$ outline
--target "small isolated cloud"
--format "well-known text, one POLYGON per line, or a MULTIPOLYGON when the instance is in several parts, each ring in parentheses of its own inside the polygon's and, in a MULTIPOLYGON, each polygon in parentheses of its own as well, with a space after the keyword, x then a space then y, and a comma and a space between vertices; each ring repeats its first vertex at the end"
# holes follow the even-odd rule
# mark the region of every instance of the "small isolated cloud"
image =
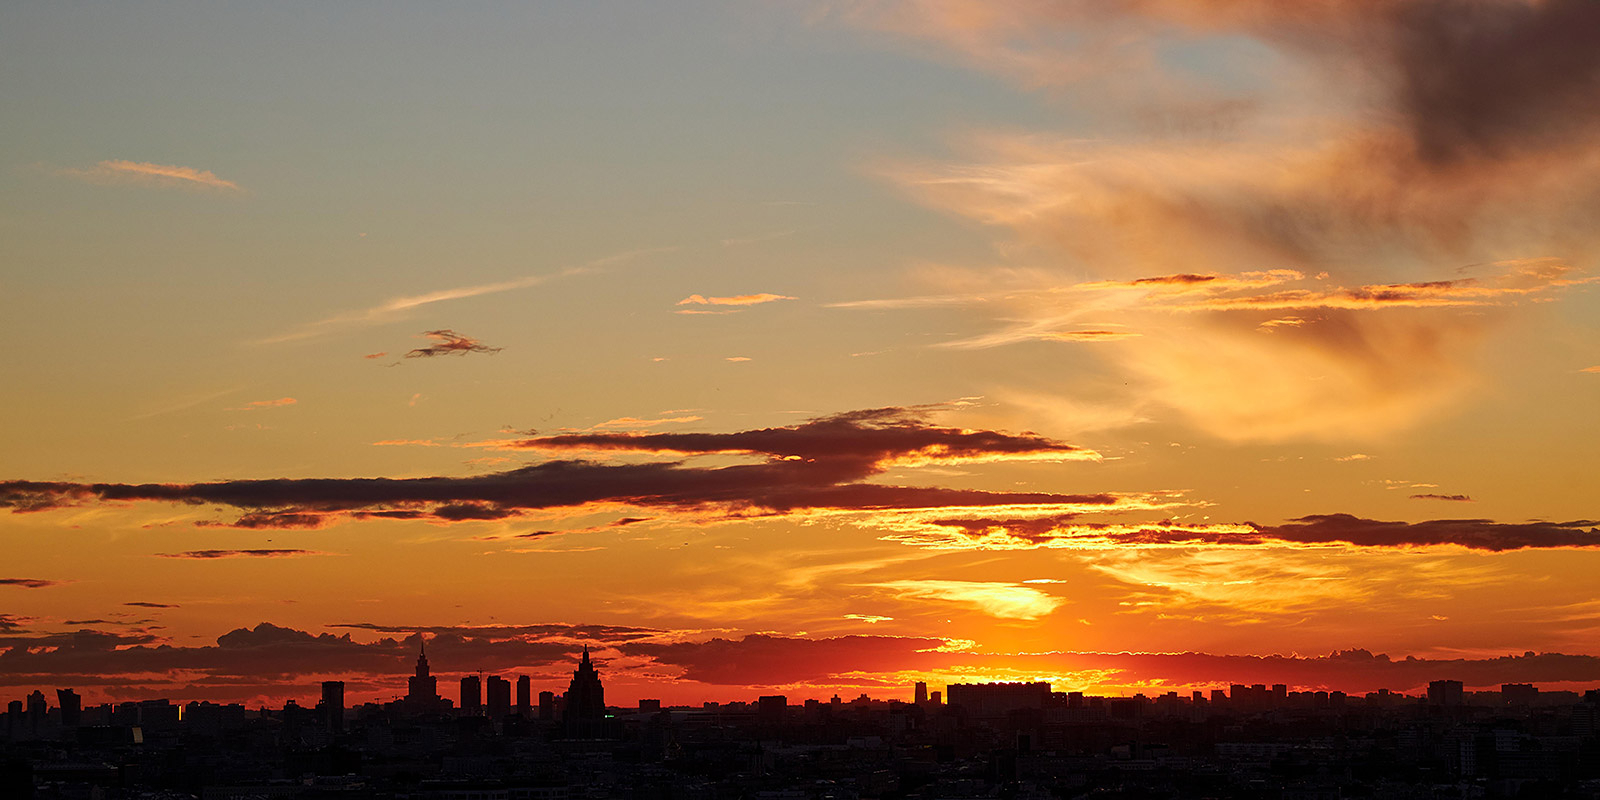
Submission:
POLYGON ((298 549, 262 549, 214 550, 199 550, 157 554, 159 557, 204 560, 249 557, 257 557, 272 558, 323 555, 327 554, 317 551, 298 549))
POLYGON ((727 357, 725 360, 729 362, 739 363, 752 361, 752 359, 748 357, 744 357, 727 357))
POLYGON ((1124 331, 1104 330, 1076 330, 1078 331, 1056 332, 1044 334, 1041 338, 1058 341, 1095 342, 1113 341, 1138 337, 1142 334, 1124 331))
POLYGON ((387 351, 382 351, 363 355, 362 358, 370 360, 380 359, 387 355, 387 351))
POLYGON ((1257 330, 1263 332, 1271 332, 1279 328, 1300 327, 1307 324, 1307 320, 1303 318, 1295 316, 1287 316, 1285 317, 1268 320, 1261 323, 1257 326, 1257 330))
POLYGON ((1350 462, 1371 460, 1373 456, 1362 453, 1355 453, 1350 455, 1334 457, 1332 460, 1339 462, 1350 462))
POLYGON ((236 183, 219 178, 211 171, 176 165, 168 165, 122 160, 104 160, 91 167, 60 170, 59 174, 95 183, 132 183, 155 186, 182 187, 196 188, 201 187, 234 191, 242 191, 236 183))
POLYGON ((1432 493, 1411 494, 1408 499, 1419 500, 1434 500, 1460 502, 1474 502, 1470 496, 1459 494, 1451 494, 1451 495, 1432 493))
POLYGON ((438 447, 442 446, 441 443, 432 440, 412 439, 391 439, 373 442, 372 446, 409 446, 438 447))
POLYGON ((180 606, 172 604, 138 601, 124 602, 123 605, 125 606, 154 609, 164 609, 179 608, 180 606))
POLYGON ((1585 368, 1579 371, 1586 373, 1600 374, 1600 365, 1596 365, 1585 368))
POLYGON ((679 301, 676 305, 750 306, 784 300, 792 300, 797 298, 771 293, 757 293, 753 294, 720 297, 694 294, 679 301))
POLYGON ((702 420, 702 416, 689 415, 683 416, 649 419, 645 419, 628 416, 612 419, 594 425, 591 430, 633 430, 652 427, 667 424, 676 424, 694 422, 702 420))
POLYGON ((248 402, 245 405, 228 409, 234 411, 247 411, 282 407, 296 404, 298 402, 296 398, 286 396, 273 400, 264 400, 248 402))
POLYGON ((14 586, 33 589, 36 588, 44 588, 61 584, 61 581, 38 579, 16 578, 0 578, 0 586, 14 586))
POLYGON ((845 614, 842 618, 860 621, 870 624, 894 620, 894 617, 889 616, 866 614, 845 614))
POLYGON ((502 348, 488 346, 476 339, 462 335, 450 329, 440 329, 424 332, 423 335, 435 339, 434 343, 426 347, 414 349, 405 354, 405 358, 429 358, 438 356, 461 355, 472 353, 484 353, 491 354, 499 352, 502 348))

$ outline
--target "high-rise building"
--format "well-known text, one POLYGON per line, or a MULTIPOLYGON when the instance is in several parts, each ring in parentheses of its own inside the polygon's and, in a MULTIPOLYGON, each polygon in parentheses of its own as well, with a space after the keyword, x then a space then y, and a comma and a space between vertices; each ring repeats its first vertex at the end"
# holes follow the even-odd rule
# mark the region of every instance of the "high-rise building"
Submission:
POLYGON ((528 675, 519 675, 516 682, 516 702, 515 713, 524 719, 529 718, 531 705, 531 683, 528 675))
POLYGON ((563 721, 568 736, 579 738, 598 738, 602 735, 605 712, 602 683, 591 661, 588 647, 584 646, 579 667, 575 670, 565 698, 563 721))
POLYGON ((419 654, 416 664, 415 673, 408 681, 408 692, 405 699, 406 704, 412 711, 433 711, 438 709, 441 704, 437 689, 437 679, 430 674, 428 661, 425 652, 425 643, 419 646, 419 654))
POLYGON ((492 719, 500 719, 510 714, 511 706, 511 686, 510 682, 498 676, 488 676, 486 683, 486 708, 487 716, 492 719))
POLYGON ((1428 699, 1429 705, 1442 706, 1462 706, 1464 701, 1464 686, 1461 681, 1449 680, 1438 680, 1430 682, 1428 689, 1428 699))
POLYGON ((539 702, 539 719, 544 720, 555 720, 555 696, 553 692, 549 691, 541 691, 538 696, 539 702))
POLYGON ((926 682, 918 681, 914 687, 914 703, 918 705, 926 704, 928 700, 928 690, 926 682))
POLYGON ((81 722, 81 698, 73 689, 57 689, 57 694, 62 726, 70 728, 79 726, 81 722))
POLYGON ((787 710, 787 697, 784 695, 758 696, 757 707, 758 720, 765 724, 782 724, 787 710))
POLYGON ((1010 712, 1022 710, 1042 710, 1051 697, 1051 685, 1046 682, 1019 683, 952 684, 947 686, 946 696, 950 705, 962 707, 974 719, 987 720, 1005 718, 1010 712))
POLYGON ((343 725, 345 685, 343 681, 322 681, 322 697, 321 704, 325 718, 327 728, 330 734, 342 733, 343 725))
POLYGON ((480 678, 475 675, 469 675, 460 679, 459 707, 461 716, 480 716, 482 712, 482 688, 480 678))

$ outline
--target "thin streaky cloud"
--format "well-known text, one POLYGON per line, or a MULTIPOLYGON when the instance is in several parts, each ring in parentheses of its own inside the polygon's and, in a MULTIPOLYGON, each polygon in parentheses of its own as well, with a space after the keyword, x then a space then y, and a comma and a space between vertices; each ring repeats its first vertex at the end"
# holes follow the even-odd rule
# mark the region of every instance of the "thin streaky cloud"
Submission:
POLYGON ((63 582, 54 580, 23 578, 0 578, 0 586, 13 586, 32 589, 39 588, 44 588, 57 585, 63 582))
POLYGON ((241 406, 228 409, 234 411, 248 411, 272 408, 277 408, 297 404, 298 400, 295 398, 287 396, 273 400, 268 400, 252 401, 241 406))
POLYGON ((258 344, 273 344, 311 339, 346 328, 384 323, 415 309, 431 304, 529 288, 554 280, 590 273, 646 255, 671 251, 672 246, 625 251, 546 274, 527 276, 511 280, 444 289, 420 294, 397 297, 372 307, 342 313, 313 322, 303 324, 282 333, 259 340, 258 344))
POLYGON ((256 549, 224 550, 212 549, 156 554, 160 557, 169 558, 204 560, 250 557, 279 558, 318 555, 328 555, 322 552, 300 549, 256 549))
POLYGON ((234 191, 243 191, 236 183, 219 177, 211 171, 176 165, 169 165, 123 160, 104 160, 88 168, 74 168, 61 170, 58 174, 97 183, 120 182, 140 183, 150 185, 205 187, 234 191))
POLYGON ((755 293, 751 294, 728 296, 707 296, 699 294, 693 294, 679 301, 677 305, 745 306, 763 304, 783 300, 792 300, 797 298, 773 293, 755 293))

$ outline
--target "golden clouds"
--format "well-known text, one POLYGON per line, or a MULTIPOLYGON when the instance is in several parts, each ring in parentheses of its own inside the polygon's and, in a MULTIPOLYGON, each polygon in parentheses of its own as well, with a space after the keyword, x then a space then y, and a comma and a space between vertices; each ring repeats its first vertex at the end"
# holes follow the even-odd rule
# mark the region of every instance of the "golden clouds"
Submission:
POLYGON ((918 599, 947 601, 972 607, 990 616, 1007 619, 1036 620, 1051 613, 1066 601, 1038 589, 1014 583, 947 580, 897 580, 871 584, 866 586, 889 591, 900 597, 918 599))

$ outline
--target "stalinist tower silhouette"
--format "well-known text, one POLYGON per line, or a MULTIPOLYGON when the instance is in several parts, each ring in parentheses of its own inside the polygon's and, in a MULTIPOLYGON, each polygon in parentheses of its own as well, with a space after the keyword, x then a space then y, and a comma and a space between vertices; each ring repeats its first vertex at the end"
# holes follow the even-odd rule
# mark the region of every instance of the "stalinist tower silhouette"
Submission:
POLYGON ((566 735, 573 738, 602 738, 605 716, 605 707, 601 680, 591 661, 588 648, 586 645, 565 697, 565 707, 563 725, 566 735))

